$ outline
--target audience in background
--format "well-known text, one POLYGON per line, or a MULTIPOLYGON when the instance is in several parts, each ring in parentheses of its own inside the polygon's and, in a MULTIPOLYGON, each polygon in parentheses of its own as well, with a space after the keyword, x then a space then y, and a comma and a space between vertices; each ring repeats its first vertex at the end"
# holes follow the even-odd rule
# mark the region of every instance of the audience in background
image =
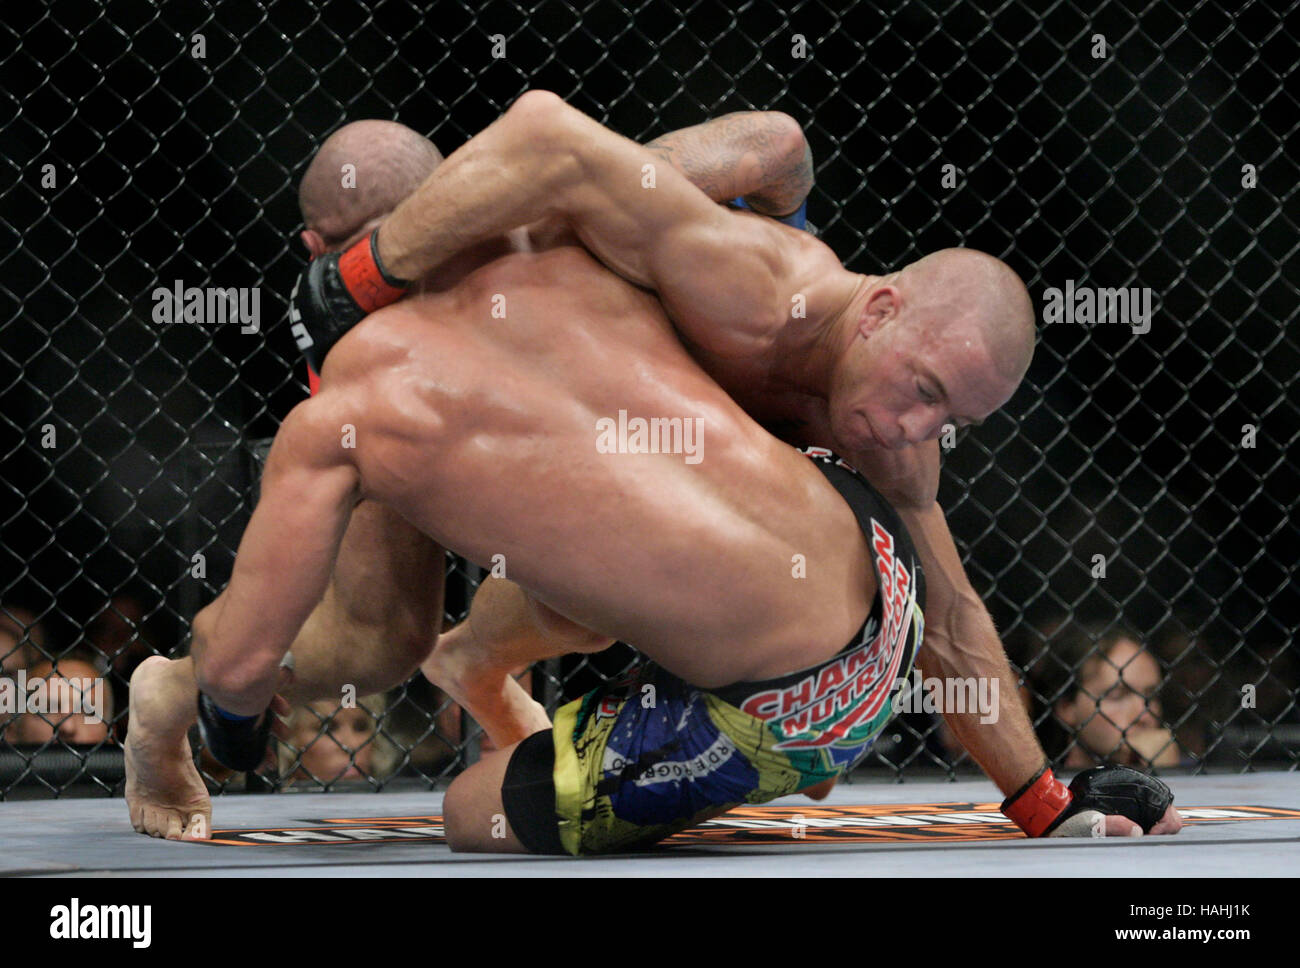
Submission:
POLYGON ((112 691, 103 686, 103 679, 90 656, 74 652, 53 662, 40 660, 27 670, 26 689, 29 694, 41 687, 45 696, 46 712, 25 712, 9 725, 9 743, 16 745, 42 745, 53 742, 84 746, 95 746, 111 741, 110 724, 113 714, 112 691))
MULTIPOLYGON (((20 670, 26 670, 45 656, 47 645, 44 627, 30 610, 13 604, 0 604, 0 676, 14 678, 20 670)), ((18 735, 18 717, 12 712, 0 707, 0 745, 14 745, 20 742, 18 735)))
POLYGON ((1069 624, 1057 627, 1046 641, 1046 651, 1030 658, 1026 668, 1037 700, 1050 714, 1038 717, 1039 734, 1049 758, 1067 768, 1079 769, 1107 763, 1143 768, 1177 766, 1185 754, 1163 719, 1160 692, 1165 681, 1161 664, 1136 635, 1124 629, 1097 630, 1069 624))
POLYGON ((378 733, 378 722, 385 712, 385 701, 381 694, 360 699, 350 708, 330 700, 317 701, 309 705, 294 707, 285 721, 279 755, 280 774, 289 782, 300 780, 323 784, 383 778, 392 772, 393 763, 392 748, 378 733))
POLYGON ((0 604, 0 674, 11 676, 19 670, 27 668, 46 655, 46 637, 43 625, 29 609, 10 604, 0 604))
POLYGON ((117 739, 123 739, 126 733, 130 675, 144 658, 159 653, 146 627, 146 607, 135 595, 126 593, 115 594, 87 627, 86 638, 90 648, 96 653, 97 664, 103 668, 115 700, 115 708, 122 710, 122 715, 112 724, 117 739))

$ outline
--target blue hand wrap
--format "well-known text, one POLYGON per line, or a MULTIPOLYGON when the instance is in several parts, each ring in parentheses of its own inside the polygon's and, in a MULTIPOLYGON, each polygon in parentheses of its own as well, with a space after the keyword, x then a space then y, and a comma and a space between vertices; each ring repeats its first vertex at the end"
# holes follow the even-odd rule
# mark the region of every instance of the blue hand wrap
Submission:
POLYGON ((200 691, 198 699, 198 723, 202 740, 216 759, 229 768, 243 772, 255 770, 261 765, 266 753, 272 718, 269 712, 261 717, 253 716, 242 716, 222 710, 210 697, 200 691))
MULTIPOLYGON (((787 225, 800 230, 806 230, 807 203, 806 199, 796 211, 784 216, 766 216, 787 225)), ((734 207, 753 211, 741 198, 737 198, 728 203, 734 207)))

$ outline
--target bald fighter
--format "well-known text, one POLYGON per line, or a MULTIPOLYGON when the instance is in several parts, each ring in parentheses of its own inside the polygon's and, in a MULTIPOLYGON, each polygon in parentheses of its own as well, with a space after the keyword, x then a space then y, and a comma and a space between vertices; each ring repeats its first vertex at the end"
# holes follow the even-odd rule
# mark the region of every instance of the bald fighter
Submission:
MULTIPOLYGON (((389 507, 366 499, 353 509, 328 586, 292 645, 293 669, 280 673, 284 707, 337 696, 345 683, 368 694, 403 683, 429 655, 442 621, 443 549, 389 507)), ((386 121, 360 121, 345 126, 324 141, 300 182, 299 201, 305 225, 301 240, 314 259, 344 249, 363 238, 430 174, 443 157, 433 144, 410 128, 386 121)), ((206 837, 211 826, 211 801, 190 756, 186 733, 195 722, 193 659, 168 660, 155 657, 140 665, 132 679, 130 732, 126 740, 127 800, 133 824, 141 832, 174 839, 206 837)), ((693 180, 719 197, 743 196, 750 208, 780 216, 783 199, 806 195, 811 175, 798 126, 787 115, 751 111, 662 136, 653 144, 694 159, 693 180), (747 170, 736 175, 742 156, 747 170)), ((499 642, 503 633, 523 638, 534 650, 541 641, 549 654, 604 649, 610 641, 569 621, 512 587, 497 596, 487 589, 478 597, 480 617, 492 600, 521 606, 521 614, 487 627, 480 619, 472 636, 464 625, 445 635, 438 661, 450 679, 458 669, 487 714, 510 725, 493 736, 503 747, 549 724, 543 708, 515 686, 473 690, 485 670, 465 667, 470 654, 457 644, 473 645, 480 634, 499 642)), ((429 291, 447 288, 472 268, 507 252, 545 248, 566 232, 562 226, 538 224, 470 248, 442 266, 429 291)), ((262 756, 256 751, 242 768, 254 767, 262 756)), ((308 375, 314 392, 320 385, 313 368, 308 375)))
MULTIPOLYGON (((450 811, 451 807, 451 803, 449 799, 448 801, 448 811, 450 811)), ((461 783, 461 786, 465 786, 464 783, 461 783)), ((235 585, 231 586, 234 590, 234 586, 235 585)), ((468 778, 468 773, 467 776, 468 778)), ((459 780, 458 783, 460 782, 459 780)))
MULTIPOLYGON (((931 649, 921 655, 927 675, 1001 678, 1004 696, 1016 694, 1005 656, 987 613, 968 583, 936 499, 938 476, 937 439, 945 423, 975 423, 1006 401, 1024 375, 1032 348, 1033 316, 1027 292, 1013 272, 993 258, 966 250, 941 251, 882 278, 848 273, 826 247, 805 235, 756 219, 719 210, 668 170, 655 180, 655 157, 540 91, 522 98, 506 116, 460 150, 350 256, 351 264, 331 276, 328 265, 317 266, 298 305, 324 349, 374 302, 400 295, 402 276, 425 274, 464 245, 538 218, 565 220, 606 264, 632 282, 656 290, 679 332, 705 367, 749 412, 805 442, 835 443, 900 505, 931 579, 931 649), (746 232, 736 231, 737 219, 747 219, 746 232)), ((1052 825, 1070 794, 1052 775, 1021 707, 1007 703, 997 724, 980 724, 977 713, 947 713, 951 727, 1008 797, 1008 813, 1034 836, 1052 825)), ((1112 817, 1111 832, 1129 832, 1133 826, 1112 817)))

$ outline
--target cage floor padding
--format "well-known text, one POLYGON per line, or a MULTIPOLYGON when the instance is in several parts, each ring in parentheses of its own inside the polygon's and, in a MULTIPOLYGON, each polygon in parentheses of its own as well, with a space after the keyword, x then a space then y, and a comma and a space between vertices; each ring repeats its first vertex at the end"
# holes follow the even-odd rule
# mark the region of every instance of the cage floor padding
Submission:
POLYGON ((998 791, 983 781, 842 784, 820 804, 798 796, 736 811, 676 836, 653 853, 577 859, 521 856, 453 854, 443 842, 439 793, 234 795, 215 799, 212 842, 180 843, 150 839, 131 830, 124 799, 0 802, 0 874, 46 876, 535 876, 937 876, 1286 876, 1300 872, 1300 772, 1170 779, 1186 824, 1176 836, 1086 840, 1025 840, 997 811, 998 791))

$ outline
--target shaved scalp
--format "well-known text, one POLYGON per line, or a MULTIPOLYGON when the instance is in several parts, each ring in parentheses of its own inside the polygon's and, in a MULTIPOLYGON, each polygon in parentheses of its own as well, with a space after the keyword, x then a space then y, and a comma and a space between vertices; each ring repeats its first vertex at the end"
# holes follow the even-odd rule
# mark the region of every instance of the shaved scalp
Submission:
POLYGON ((299 205, 306 227, 319 233, 328 243, 340 244, 371 220, 385 216, 418 187, 438 165, 443 157, 431 141, 408 127, 392 121, 366 120, 347 124, 330 135, 320 147, 303 177, 299 189, 299 205), (345 165, 352 165, 354 173, 345 186, 345 165))
POLYGON ((1036 332, 1034 311, 1029 293, 1017 273, 999 259, 973 249, 952 248, 937 251, 905 267, 898 273, 896 283, 906 302, 915 312, 915 322, 937 338, 950 323, 968 323, 978 328, 1001 375, 1018 385, 1027 370, 1032 356, 1036 332))

